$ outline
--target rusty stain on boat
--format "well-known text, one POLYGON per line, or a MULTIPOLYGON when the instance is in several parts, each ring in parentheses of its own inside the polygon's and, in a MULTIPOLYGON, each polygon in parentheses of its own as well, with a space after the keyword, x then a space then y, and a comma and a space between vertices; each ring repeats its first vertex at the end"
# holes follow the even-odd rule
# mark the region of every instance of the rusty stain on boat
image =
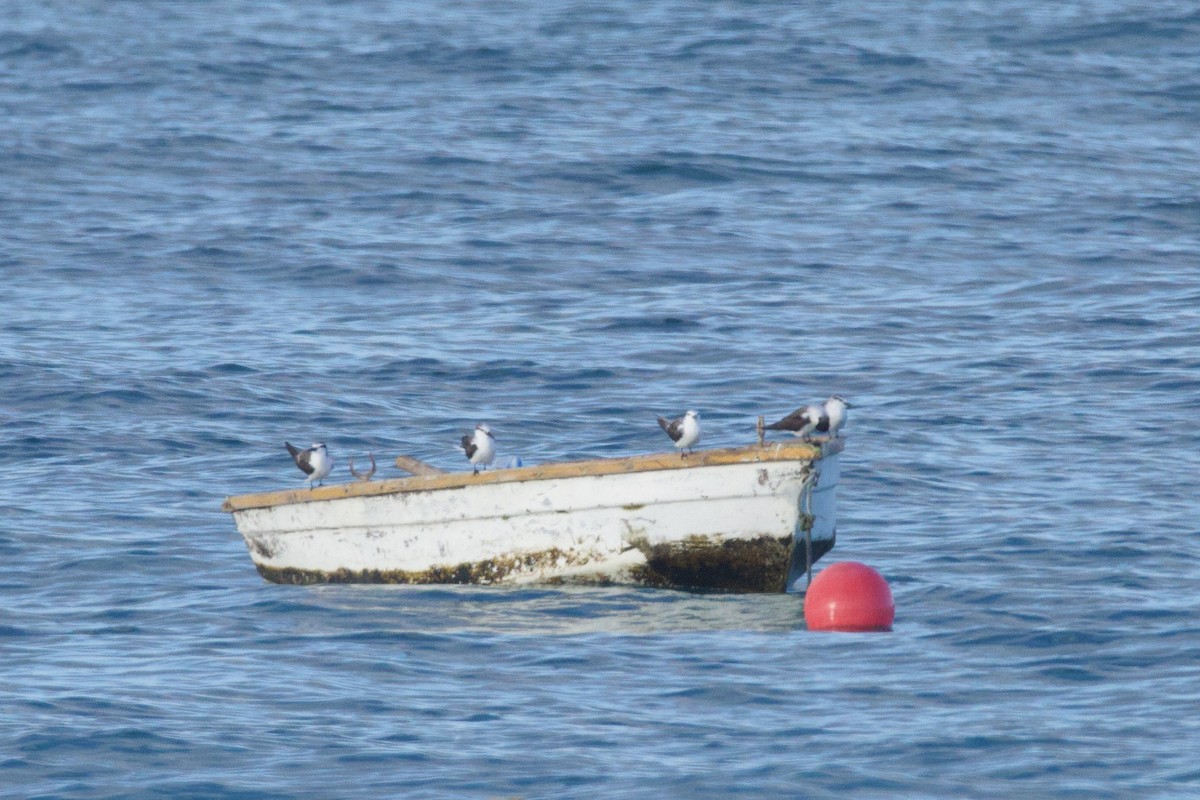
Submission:
MULTIPOLYGON (((634 580, 648 586, 678 589, 699 589, 712 592, 775 593, 784 591, 792 560, 793 537, 764 535, 755 538, 716 540, 700 536, 689 537, 684 540, 653 545, 639 544, 647 562, 632 569, 634 580)), ((814 560, 832 548, 832 543, 821 542, 819 547, 814 546, 814 560)))

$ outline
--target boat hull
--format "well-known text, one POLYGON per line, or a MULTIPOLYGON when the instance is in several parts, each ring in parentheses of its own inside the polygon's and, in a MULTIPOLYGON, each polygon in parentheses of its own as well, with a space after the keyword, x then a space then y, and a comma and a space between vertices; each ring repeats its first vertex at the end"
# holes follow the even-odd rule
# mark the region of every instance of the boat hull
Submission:
POLYGON ((683 460, 677 454, 492 471, 478 476, 438 475, 237 498, 226 501, 261 576, 276 583, 453 583, 498 584, 540 583, 625 584, 731 592, 779 592, 797 588, 798 575, 834 545, 839 440, 820 448, 798 444, 699 452, 683 460))

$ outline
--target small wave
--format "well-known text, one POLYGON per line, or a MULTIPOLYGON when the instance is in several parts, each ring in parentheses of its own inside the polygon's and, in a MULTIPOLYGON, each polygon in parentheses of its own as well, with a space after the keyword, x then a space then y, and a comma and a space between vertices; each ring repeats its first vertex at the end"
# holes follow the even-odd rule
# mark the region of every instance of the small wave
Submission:
POLYGON ((306 79, 306 75, 282 68, 278 62, 267 60, 253 60, 241 59, 222 62, 206 63, 200 64, 197 68, 199 72, 219 78, 222 82, 230 84, 259 84, 271 79, 289 79, 295 81, 302 81, 306 79))
POLYGON ((637 331, 679 332, 699 329, 703 326, 696 321, 674 316, 666 316, 664 317, 622 317, 609 320, 601 326, 599 330, 610 331, 632 330, 637 331))
POLYGON ((188 751, 191 745, 183 740, 158 734, 150 730, 131 727, 108 730, 80 731, 72 734, 65 730, 48 733, 33 733, 19 738, 15 744, 22 753, 39 753, 106 752, 113 756, 120 754, 180 753, 188 751))
POLYGON ((689 162, 676 162, 664 160, 640 160, 627 165, 621 172, 625 175, 641 179, 653 179, 659 181, 670 179, 693 184, 722 184, 730 182, 734 179, 723 171, 689 162))
POLYGON ((239 375, 252 374, 258 371, 252 367, 242 364, 234 362, 224 362, 210 367, 206 370, 209 374, 216 375, 239 375))
POLYGON ((562 391, 584 391, 593 388, 597 382, 615 377, 615 372, 605 369, 584 369, 544 378, 544 384, 547 388, 562 391))
POLYGON ((5 32, 0 34, 0 58, 8 59, 31 58, 43 58, 77 53, 78 52, 63 39, 46 33, 32 35, 19 33, 5 32))
POLYGON ((449 154, 440 154, 423 157, 415 160, 413 165, 442 168, 449 168, 487 166, 488 162, 484 160, 449 154))
POLYGON ((736 36, 714 37, 706 37, 697 41, 690 42, 679 49, 675 54, 675 58, 685 60, 707 53, 736 52, 753 45, 755 39, 750 36, 740 35, 736 36))
POLYGON ((217 262, 226 263, 240 261, 245 255, 239 250, 213 245, 196 245, 172 252, 170 257, 199 262, 210 263, 217 262))
POLYGON ((484 381, 502 379, 534 378, 539 376, 536 362, 525 360, 516 361, 504 360, 497 360, 484 363, 463 371, 462 378, 466 382, 484 381))
POLYGON ((381 378, 386 378, 400 376, 421 376, 439 378, 447 377, 452 374, 452 369, 443 362, 433 358, 424 357, 407 359, 398 359, 385 362, 371 371, 381 378))
POLYGON ((1142 329, 1154 327, 1156 323, 1152 320, 1142 317, 1136 317, 1104 316, 1102 317, 1097 317, 1086 320, 1086 324, 1097 327, 1104 328, 1138 329, 1142 329))
POLYGON ((122 406, 149 403, 154 399, 150 394, 140 389, 115 388, 77 395, 77 399, 87 403, 96 402, 103 405, 122 406))
POLYGON ((144 92, 156 88, 157 84, 142 80, 132 80, 126 81, 114 80, 110 81, 92 80, 63 83, 62 88, 73 91, 95 93, 100 93, 116 91, 144 92))
POLYGON ((1150 383, 1147 389, 1151 391, 1169 393, 1175 395, 1183 393, 1190 393, 1200 396, 1200 379, 1196 378, 1187 378, 1182 377, 1159 380, 1150 383))
POLYGON ((1168 42, 1178 40, 1192 33, 1200 21, 1200 12, 1176 17, 1147 18, 1143 16, 1111 19, 1103 21, 1065 26, 1051 34, 1024 39, 1012 38, 1008 43, 1043 49, 1057 50, 1067 48, 1106 49, 1119 47, 1126 50, 1140 46, 1157 48, 1168 42))
POLYGON ((1107 676, 1103 671, 1070 664, 1059 664, 1040 668, 1038 672, 1042 677, 1052 681, 1072 683, 1087 683, 1103 681, 1107 676))
POLYGON ((927 60, 911 54, 895 53, 888 53, 871 50, 860 50, 858 57, 859 63, 867 66, 908 67, 927 67, 927 60))

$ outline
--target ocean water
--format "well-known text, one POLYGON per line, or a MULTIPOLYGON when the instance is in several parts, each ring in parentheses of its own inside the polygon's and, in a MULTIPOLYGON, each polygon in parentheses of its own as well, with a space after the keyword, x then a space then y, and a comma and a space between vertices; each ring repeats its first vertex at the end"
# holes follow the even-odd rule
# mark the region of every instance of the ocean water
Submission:
POLYGON ((1188 798, 1200 795, 1200 204, 1200 15, 1194 3, 1076 2, 502 2, 76 2, 9 3, 0 19, 0 427, 6 445, 0 502, 0 796, 14 798, 845 798, 1188 798), (863 560, 890 580, 898 610, 892 634, 821 634, 805 630, 800 597, 699 595, 642 589, 278 586, 262 582, 220 501, 227 495, 300 484, 282 441, 327 441, 339 465, 404 453, 461 470, 454 442, 478 420, 493 425, 501 450, 528 463, 663 450, 654 415, 700 409, 708 446, 750 442, 756 415, 776 416, 837 391, 853 400, 840 486, 838 547, 823 561, 863 560))

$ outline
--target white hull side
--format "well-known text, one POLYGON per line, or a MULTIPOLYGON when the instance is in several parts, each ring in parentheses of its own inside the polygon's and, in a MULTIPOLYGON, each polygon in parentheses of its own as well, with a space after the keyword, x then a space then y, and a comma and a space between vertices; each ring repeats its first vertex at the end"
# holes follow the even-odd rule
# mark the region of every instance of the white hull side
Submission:
POLYGON ((755 591, 780 591, 793 583, 796 556, 792 542, 799 543, 800 559, 807 553, 805 535, 811 521, 811 547, 816 558, 833 544, 836 508, 837 454, 819 460, 815 488, 807 483, 810 461, 753 462, 668 470, 489 483, 428 491, 407 491, 237 509, 234 517, 261 574, 278 582, 348 581, 517 583, 524 582, 625 582, 755 591), (756 561, 770 562, 764 575, 755 577, 756 561))

